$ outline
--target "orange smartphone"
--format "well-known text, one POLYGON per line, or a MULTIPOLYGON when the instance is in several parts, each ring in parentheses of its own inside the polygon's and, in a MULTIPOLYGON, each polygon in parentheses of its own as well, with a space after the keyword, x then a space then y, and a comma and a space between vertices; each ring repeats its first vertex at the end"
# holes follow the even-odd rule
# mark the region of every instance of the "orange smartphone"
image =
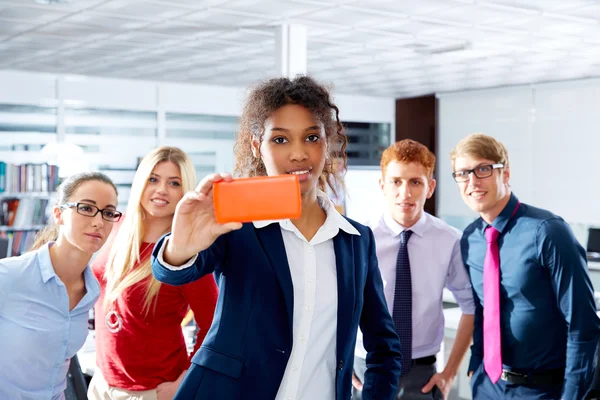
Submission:
POLYGON ((216 221, 220 223, 235 222, 249 222, 261 220, 271 220, 300 218, 301 212, 301 202, 299 181, 296 175, 280 175, 278 176, 266 176, 234 179, 230 182, 218 182, 213 185, 213 198, 216 221))

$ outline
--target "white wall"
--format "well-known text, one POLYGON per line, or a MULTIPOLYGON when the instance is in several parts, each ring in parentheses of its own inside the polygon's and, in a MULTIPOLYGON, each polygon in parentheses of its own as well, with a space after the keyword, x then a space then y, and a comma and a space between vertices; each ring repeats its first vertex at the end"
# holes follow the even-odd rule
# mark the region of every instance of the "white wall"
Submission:
POLYGON ((449 153, 458 141, 470 133, 480 132, 494 136, 505 144, 509 152, 511 168, 511 185, 516 195, 524 202, 547 209, 561 216, 570 223, 600 225, 600 136, 596 125, 600 109, 600 79, 590 79, 479 91, 439 94, 438 114, 439 124, 438 166, 439 170, 438 189, 438 214, 445 218, 472 218, 476 216, 464 205, 452 177, 449 153))
MULTIPOLYGON (((155 111, 161 109, 170 112, 190 113, 235 116, 239 115, 247 88, 200 84, 186 84, 128 80, 72 75, 62 75, 35 73, 7 70, 0 70, 0 103, 39 105, 56 105, 60 97, 70 104, 84 107, 99 108, 155 111)), ((391 124, 394 132, 395 114, 395 98, 350 95, 334 92, 333 97, 340 111, 340 117, 344 120, 356 122, 386 122, 391 124)))
POLYGON ((375 220, 381 215, 384 210, 385 205, 383 195, 378 183, 381 176, 380 168, 376 165, 375 167, 353 168, 349 168, 346 174, 345 180, 347 192, 346 203, 346 215, 350 218, 364 224, 375 220))

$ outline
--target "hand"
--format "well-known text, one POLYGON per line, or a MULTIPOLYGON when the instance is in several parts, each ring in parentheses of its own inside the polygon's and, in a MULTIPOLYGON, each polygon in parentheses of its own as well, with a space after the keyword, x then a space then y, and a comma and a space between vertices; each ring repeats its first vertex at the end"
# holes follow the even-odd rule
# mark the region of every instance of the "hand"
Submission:
POLYGON ((170 382, 164 382, 158 385, 156 391, 157 389, 157 400, 172 400, 176 393, 178 389, 180 384, 184 377, 187 370, 184 370, 177 379, 176 381, 170 382))
POLYGON ((213 201, 213 184, 220 181, 229 182, 233 180, 230 174, 213 174, 206 177, 200 182, 194 191, 186 193, 177 205, 173 219, 172 232, 163 256, 165 261, 172 265, 179 265, 183 264, 199 252, 208 248, 221 235, 242 227, 242 223, 234 223, 220 224, 216 222, 213 201))
POLYGON ((352 377, 352 384, 355 389, 359 391, 362 391, 363 387, 363 385, 361 382, 353 372, 352 377))
POLYGON ((431 391, 435 385, 437 386, 443 394, 443 398, 447 400, 453 382, 454 380, 454 376, 450 376, 445 372, 440 372, 442 373, 437 373, 432 376, 429 381, 422 389, 422 393, 427 393, 431 391))

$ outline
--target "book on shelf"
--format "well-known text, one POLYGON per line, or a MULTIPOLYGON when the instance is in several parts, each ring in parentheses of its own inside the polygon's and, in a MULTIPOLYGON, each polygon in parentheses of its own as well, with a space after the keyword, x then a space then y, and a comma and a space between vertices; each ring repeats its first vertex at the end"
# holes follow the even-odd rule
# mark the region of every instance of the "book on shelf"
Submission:
POLYGON ((24 230, 32 226, 45 225, 47 218, 47 210, 50 198, 32 197, 23 197, 21 198, 0 198, 0 226, 11 228, 15 230, 19 229, 24 230))
POLYGON ((35 164, 29 163, 17 165, 6 163, 0 160, 0 196, 4 193, 30 193, 35 192, 40 193, 54 192, 59 184, 58 168, 56 165, 44 164, 35 164))
POLYGON ((51 198, 59 183, 58 167, 53 165, 28 163, 19 165, 11 164, 0 161, 0 236, 7 245, 6 255, 0 253, 0 259, 3 255, 7 257, 21 255, 30 249, 39 230, 43 228, 48 218, 48 214, 51 198))
POLYGON ((7 257, 18 256, 30 250, 33 243, 38 232, 36 231, 16 231, 12 232, 0 232, 0 238, 4 244, 2 247, 6 249, 0 253, 0 258, 7 257))
POLYGON ((6 199, 0 198, 0 238, 6 238, 8 241, 7 250, 7 256, 17 256, 26 252, 30 249, 39 230, 44 227, 47 219, 47 211, 50 199, 37 197, 23 197, 15 199, 6 199))

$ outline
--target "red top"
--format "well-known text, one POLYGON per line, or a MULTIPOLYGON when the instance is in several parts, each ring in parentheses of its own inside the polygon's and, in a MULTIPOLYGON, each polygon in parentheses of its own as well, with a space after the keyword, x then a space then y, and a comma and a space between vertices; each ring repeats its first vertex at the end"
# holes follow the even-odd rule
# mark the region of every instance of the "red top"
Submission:
MULTIPOLYGON (((183 371, 189 367, 191 356, 188 355, 181 327, 181 323, 188 310, 188 305, 194 313, 194 317, 199 329, 194 352, 198 350, 211 325, 217 298, 217 289, 213 276, 208 275, 192 283, 180 286, 161 285, 154 314, 151 307, 147 317, 143 311, 147 280, 141 281, 122 292, 115 304, 115 309, 123 319, 123 327, 118 333, 109 332, 105 324, 106 311, 103 304, 107 281, 102 277, 117 227, 115 226, 113 233, 100 253, 92 263, 92 270, 100 283, 101 293, 95 307, 96 349, 96 364, 110 386, 132 391, 153 390, 162 382, 175 381, 183 371)), ((145 261, 150 256, 154 246, 149 243, 142 243, 140 258, 145 261)))

